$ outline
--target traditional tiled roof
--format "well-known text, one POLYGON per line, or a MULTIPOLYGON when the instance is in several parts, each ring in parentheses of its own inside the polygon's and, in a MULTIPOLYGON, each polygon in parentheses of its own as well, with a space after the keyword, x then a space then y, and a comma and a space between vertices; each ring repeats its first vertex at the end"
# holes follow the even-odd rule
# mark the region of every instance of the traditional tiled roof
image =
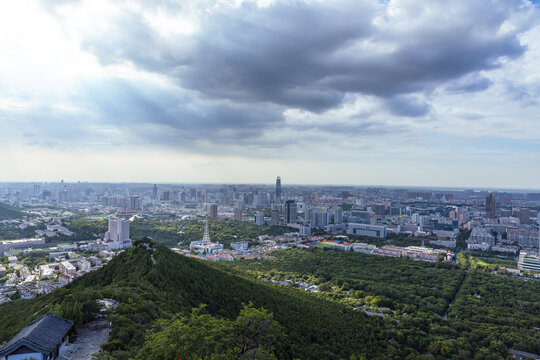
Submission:
POLYGON ((62 340, 71 328, 73 326, 73 322, 51 313, 49 313, 30 323, 9 341, 4 347, 0 349, 0 358, 6 356, 22 346, 28 347, 37 352, 45 354, 51 353, 62 340))

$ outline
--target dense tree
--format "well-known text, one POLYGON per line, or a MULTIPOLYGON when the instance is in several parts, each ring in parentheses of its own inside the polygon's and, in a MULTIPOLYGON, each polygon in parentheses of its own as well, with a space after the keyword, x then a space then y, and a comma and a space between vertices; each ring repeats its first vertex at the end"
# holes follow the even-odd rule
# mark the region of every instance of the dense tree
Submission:
POLYGON ((153 360, 198 359, 275 359, 273 345, 281 333, 280 326, 272 319, 272 314, 263 309, 256 309, 251 304, 243 308, 235 321, 213 316, 205 312, 204 306, 193 309, 191 315, 176 317, 170 320, 159 320, 147 336, 145 344, 137 356, 137 359, 153 360))

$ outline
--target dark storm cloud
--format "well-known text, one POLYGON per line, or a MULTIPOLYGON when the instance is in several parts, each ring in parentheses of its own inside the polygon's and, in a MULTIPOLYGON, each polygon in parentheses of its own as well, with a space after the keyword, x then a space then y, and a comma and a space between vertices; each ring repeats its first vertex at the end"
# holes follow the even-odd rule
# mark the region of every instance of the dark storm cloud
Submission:
POLYGON ((188 94, 148 83, 142 84, 121 79, 114 79, 104 83, 100 82, 85 89, 88 93, 87 99, 91 99, 91 103, 85 105, 99 111, 98 117, 106 123, 113 124, 126 131, 136 132, 144 141, 152 143, 167 143, 181 147, 190 147, 195 140, 202 139, 212 142, 235 142, 245 144, 254 144, 261 141, 262 130, 278 126, 284 121, 282 112, 277 106, 269 104, 257 106, 233 103, 229 101, 210 101, 200 100, 188 94))
MULTIPOLYGON (((327 123, 285 121, 284 112, 291 108, 306 110, 315 117, 329 110, 340 108, 357 95, 376 99, 376 111, 398 117, 419 118, 428 114, 432 108, 426 99, 438 88, 451 93, 479 92, 488 88, 492 81, 479 74, 499 67, 500 59, 517 59, 526 49, 518 40, 526 26, 505 26, 515 13, 530 11, 519 2, 465 0, 450 2, 401 1, 399 11, 388 11, 392 3, 351 0, 317 1, 283 0, 262 8, 247 1, 236 7, 204 2, 184 3, 171 1, 141 2, 142 9, 123 9, 106 20, 106 24, 81 34, 81 48, 95 55, 102 65, 133 64, 136 69, 156 74, 165 81, 160 85, 137 78, 129 79, 110 78, 80 85, 70 102, 88 111, 74 119, 74 124, 90 124, 88 138, 115 142, 160 144, 192 150, 203 143, 216 145, 229 144, 264 147, 301 142, 296 139, 281 139, 268 133, 283 134, 287 131, 317 130, 321 135, 350 133, 373 136, 403 132, 404 128, 389 121, 365 121, 369 115, 346 119, 329 119, 327 123), (187 35, 161 34, 144 15, 175 14, 182 13, 184 6, 191 11, 200 6, 197 18, 199 30, 187 35), (119 139, 93 131, 94 127, 112 126, 133 135, 133 139, 119 139)), ((74 128, 67 126, 59 129, 58 134, 69 134, 74 128)), ((63 14, 51 10, 61 22, 63 14)))
POLYGON ((145 81, 114 78, 79 85, 67 102, 73 110, 60 109, 51 104, 42 103, 21 112, 0 111, 0 119, 19 130, 12 131, 12 135, 18 136, 28 145, 47 147, 81 147, 101 145, 106 146, 115 146, 139 144, 163 145, 191 151, 200 151, 199 144, 219 146, 221 144, 275 146, 277 143, 262 138, 264 131, 282 126, 284 121, 282 110, 275 105, 269 104, 258 105, 234 103, 226 100, 201 100, 182 91, 174 91, 169 87, 145 81))
MULTIPOLYGON (((174 78, 183 87, 198 91, 203 97, 230 100, 243 103, 269 103, 320 112, 340 106, 346 93, 367 94, 390 99, 401 94, 428 92, 448 81, 479 71, 496 68, 500 57, 516 58, 526 50, 519 42, 516 31, 500 32, 500 27, 513 11, 518 11, 519 4, 490 1, 476 4, 472 2, 432 3, 431 16, 410 13, 411 30, 394 29, 391 22, 376 25, 373 21, 386 8, 376 2, 342 1, 317 2, 283 1, 262 9, 249 2, 237 8, 221 7, 212 10, 202 18, 201 29, 194 37, 179 37, 173 40, 160 37, 142 18, 140 14, 129 12, 121 15, 110 33, 86 41, 85 46, 96 54, 105 63, 127 60, 146 70, 161 73, 174 78), (377 51, 378 46, 389 46, 392 51, 377 51)), ((462 86, 459 91, 478 91, 489 84, 484 81, 468 87, 462 86)))

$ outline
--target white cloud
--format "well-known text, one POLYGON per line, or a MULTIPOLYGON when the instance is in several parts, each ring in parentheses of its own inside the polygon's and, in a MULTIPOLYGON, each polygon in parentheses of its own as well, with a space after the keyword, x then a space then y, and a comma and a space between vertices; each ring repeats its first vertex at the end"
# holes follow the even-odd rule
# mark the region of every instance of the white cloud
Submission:
POLYGON ((540 174, 529 162, 540 155, 538 116, 540 108, 540 30, 538 9, 527 2, 486 1, 424 2, 410 0, 378 1, 207 1, 163 2, 86 0, 74 2, 0 2, 0 135, 5 145, 0 154, 7 161, 3 167, 15 179, 31 180, 37 175, 50 179, 65 171, 87 180, 194 181, 265 181, 279 172, 295 182, 449 185, 531 186, 540 174), (113 163, 123 163, 129 170, 115 172, 113 163), (136 163, 146 163, 148 171, 142 176, 136 163), (468 172, 466 179, 451 176, 452 172, 468 172), (25 159, 35 159, 31 167, 21 165, 25 159), (183 170, 169 169, 172 162, 183 170))

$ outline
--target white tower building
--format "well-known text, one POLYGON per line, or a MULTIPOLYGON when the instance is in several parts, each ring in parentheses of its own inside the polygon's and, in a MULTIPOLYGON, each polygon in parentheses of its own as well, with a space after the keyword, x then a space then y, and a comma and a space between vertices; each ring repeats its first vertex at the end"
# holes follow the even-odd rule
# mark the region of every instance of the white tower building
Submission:
POLYGON ((109 216, 108 230, 105 235, 104 241, 109 242, 109 249, 115 249, 128 248, 132 246, 131 241, 129 237, 129 227, 130 223, 129 220, 125 220, 118 217, 113 216, 109 216))

